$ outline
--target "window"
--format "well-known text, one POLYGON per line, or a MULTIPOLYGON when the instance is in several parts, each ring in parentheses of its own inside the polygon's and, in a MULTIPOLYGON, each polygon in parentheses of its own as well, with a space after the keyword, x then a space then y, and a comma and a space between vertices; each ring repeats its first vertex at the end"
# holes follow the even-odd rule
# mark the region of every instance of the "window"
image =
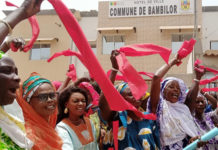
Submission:
MULTIPOLYGON (((206 87, 207 88, 213 88, 218 87, 218 82, 217 81, 213 81, 213 82, 207 84, 206 87)), ((204 75, 204 79, 209 79, 215 76, 213 75, 215 74, 209 73, 207 73, 204 75)), ((215 93, 217 93, 212 91, 208 93, 211 93, 209 94, 215 93)))
POLYGON ((123 46, 124 46, 125 43, 124 36, 119 35, 116 35, 112 36, 103 36, 103 54, 111 54, 111 51, 117 49, 118 49, 123 46))
POLYGON ((49 58, 50 56, 50 44, 34 44, 33 48, 32 48, 30 56, 30 60, 44 60, 49 58))
POLYGON ((172 53, 175 53, 173 54, 177 53, 177 52, 182 45, 185 40, 190 40, 192 38, 192 34, 176 34, 172 35, 172 53))
POLYGON ((97 54, 97 49, 95 44, 91 44, 91 47, 95 55, 97 54))
POLYGON ((218 41, 210 41, 210 49, 213 50, 218 50, 218 41))

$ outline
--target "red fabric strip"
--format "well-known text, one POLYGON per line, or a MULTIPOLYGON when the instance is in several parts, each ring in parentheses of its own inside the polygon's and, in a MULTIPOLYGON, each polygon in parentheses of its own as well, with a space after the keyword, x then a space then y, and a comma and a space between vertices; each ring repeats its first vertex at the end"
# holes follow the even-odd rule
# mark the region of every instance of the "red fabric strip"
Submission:
POLYGON ((113 121, 113 132, 114 142, 114 146, 115 150, 118 150, 118 133, 119 125, 119 121, 113 121))
POLYGON ((197 59, 194 64, 195 66, 198 65, 201 69, 205 69, 210 72, 211 72, 216 75, 217 73, 218 75, 218 70, 213 69, 208 67, 206 67, 202 65, 199 65, 203 62, 201 60, 197 59))
POLYGON ((215 91, 213 92, 218 92, 218 87, 214 87, 216 88, 204 88, 202 89, 204 92, 215 91))
POLYGON ((200 80, 200 85, 204 85, 209 83, 218 79, 218 76, 214 76, 216 77, 213 77, 209 79, 200 80))
POLYGON ((130 64, 125 56, 125 54, 121 52, 120 55, 116 56, 116 57, 120 72, 122 73, 125 79, 127 79, 128 85, 131 91, 133 96, 134 96, 136 100, 139 100, 145 93, 147 89, 147 85, 143 78, 141 77, 131 64, 130 64))
POLYGON ((134 45, 130 45, 123 47, 121 47, 119 51, 125 53, 126 56, 144 56, 156 54, 159 54, 168 65, 168 61, 171 53, 171 49, 170 49, 156 45, 152 44, 132 44, 134 45))
POLYGON ((50 57, 47 61, 50 62, 55 58, 63 55, 64 56, 74 56, 78 57, 83 64, 85 63, 80 53, 73 51, 72 52, 69 48, 68 50, 60 51, 62 52, 57 52, 50 57))
MULTIPOLYGON (((141 75, 145 75, 152 79, 154 75, 153 73, 145 72, 137 72, 141 75)), ((118 75, 117 73, 115 80, 121 80, 127 82, 127 78, 126 80, 122 75, 118 75)), ((109 70, 107 73, 107 77, 109 78, 112 70, 109 70)))
MULTIPOLYGON (((192 39, 189 40, 191 41, 184 41, 183 45, 181 47, 178 52, 178 58, 181 59, 182 59, 189 55, 193 50, 194 46, 196 42, 196 40, 192 39)), ((179 65, 183 62, 180 63, 176 65, 179 65)))
POLYGON ((66 29, 74 42, 81 53, 83 60, 86 65, 85 65, 89 71, 90 75, 95 79, 101 88, 104 93, 105 96, 111 109, 115 111, 118 111, 131 110, 135 112, 140 116, 138 117, 142 117, 146 119, 150 119, 154 120, 157 118, 153 116, 155 115, 147 115, 145 116, 140 112, 133 106, 123 99, 123 98, 116 90, 113 85, 109 80, 101 67, 92 50, 85 36, 76 19, 73 15, 71 11, 67 8, 61 0, 48 0, 53 6, 55 9, 58 15, 62 21, 66 29))
POLYGON ((74 65, 75 64, 70 64, 69 66, 69 70, 66 75, 73 81, 76 81, 77 79, 76 69, 74 65))
MULTIPOLYGON (((118 75, 117 73, 115 80, 121 80, 127 82, 127 79, 124 78, 123 75, 118 75)), ((112 70, 109 70, 107 73, 107 77, 109 78, 112 70)))
POLYGON ((152 79, 154 75, 154 73, 144 72, 139 72, 139 74, 148 76, 149 77, 152 79))
MULTIPOLYGON (((28 19, 31 25, 32 29, 32 37, 28 44, 24 46, 24 47, 23 51, 26 52, 30 50, 30 48, 31 50, 34 43, 38 37, 40 31, 39 26, 39 25, 35 16, 33 16, 29 18, 28 19)), ((6 1, 6 5, 8 6, 17 7, 17 8, 19 7, 11 3, 6 1)), ((13 46, 11 48, 12 51, 16 52, 19 50, 13 46)))

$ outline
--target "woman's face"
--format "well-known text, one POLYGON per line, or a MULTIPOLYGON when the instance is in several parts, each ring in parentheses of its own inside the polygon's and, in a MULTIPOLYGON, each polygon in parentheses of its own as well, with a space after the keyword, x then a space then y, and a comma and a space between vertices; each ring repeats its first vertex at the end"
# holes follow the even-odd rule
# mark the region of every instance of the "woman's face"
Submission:
POLYGON ((7 57, 2 57, 2 59, 0 61, 0 105, 5 105, 13 103, 13 102, 16 97, 16 89, 20 88, 19 87, 20 78, 18 76, 18 72, 13 60, 11 58, 7 57))
POLYGON ((70 115, 76 117, 82 117, 80 116, 84 115, 86 107, 86 100, 84 96, 84 95, 79 92, 75 92, 73 93, 72 93, 69 99, 66 103, 66 107, 68 108, 69 112, 70 115))
POLYGON ((169 82, 166 86, 164 90, 164 97, 166 100, 172 102, 170 103, 174 103, 178 101, 180 94, 180 87, 178 82, 174 80, 174 81, 169 82))
POLYGON ((137 108, 139 108, 140 107, 142 102, 140 100, 136 100, 133 96, 129 87, 127 87, 122 93, 121 95, 125 98, 124 99, 130 103, 137 108))
POLYGON ((206 103, 204 97, 200 96, 199 95, 196 99, 196 108, 195 106, 196 113, 198 113, 202 114, 203 113, 206 106, 206 103))
POLYGON ((39 115, 47 120, 49 117, 49 116, 53 114, 57 106, 57 93, 56 93, 51 85, 47 83, 43 83, 35 92, 31 98, 29 103, 32 107, 39 115))

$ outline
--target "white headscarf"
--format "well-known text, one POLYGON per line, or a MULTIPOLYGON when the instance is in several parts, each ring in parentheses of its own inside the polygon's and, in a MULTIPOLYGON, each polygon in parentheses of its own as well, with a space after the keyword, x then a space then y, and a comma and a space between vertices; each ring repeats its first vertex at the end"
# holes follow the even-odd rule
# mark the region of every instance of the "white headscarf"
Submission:
POLYGON ((187 135, 191 137, 194 137, 198 135, 198 132, 196 124, 194 122, 193 118, 189 109, 184 103, 186 98, 186 94, 187 88, 184 82, 180 79, 172 77, 169 77, 164 80, 161 84, 161 90, 159 106, 157 112, 158 120, 160 128, 160 134, 161 138, 160 138, 162 146, 165 146, 173 144, 183 140, 187 135), (180 87, 180 94, 178 102, 174 103, 172 103, 164 99, 163 92, 166 86, 169 82, 174 81, 174 80, 178 82, 180 87))

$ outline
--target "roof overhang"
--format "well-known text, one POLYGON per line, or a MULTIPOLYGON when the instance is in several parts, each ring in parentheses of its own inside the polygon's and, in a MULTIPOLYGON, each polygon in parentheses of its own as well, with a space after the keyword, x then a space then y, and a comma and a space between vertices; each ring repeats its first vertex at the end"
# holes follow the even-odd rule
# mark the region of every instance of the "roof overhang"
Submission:
MULTIPOLYGON (((38 39, 34 42, 37 43, 50 43, 54 41, 58 42, 58 38, 36 38, 38 39)), ((28 42, 32 39, 25 39, 26 42, 28 42)))
POLYGON ((97 28, 97 30, 99 33, 104 32, 114 32, 119 33, 125 31, 130 31, 131 33, 131 31, 135 33, 136 31, 136 27, 110 27, 106 28, 97 28))
POLYGON ((208 50, 204 51, 204 54, 202 55, 207 56, 218 56, 218 50, 208 50))
MULTIPOLYGON (((161 32, 164 30, 179 30, 181 33, 181 30, 194 30, 195 26, 194 28, 194 25, 190 25, 186 26, 160 26, 159 28, 161 32)), ((198 31, 200 31, 201 27, 202 26, 198 25, 198 31)))

